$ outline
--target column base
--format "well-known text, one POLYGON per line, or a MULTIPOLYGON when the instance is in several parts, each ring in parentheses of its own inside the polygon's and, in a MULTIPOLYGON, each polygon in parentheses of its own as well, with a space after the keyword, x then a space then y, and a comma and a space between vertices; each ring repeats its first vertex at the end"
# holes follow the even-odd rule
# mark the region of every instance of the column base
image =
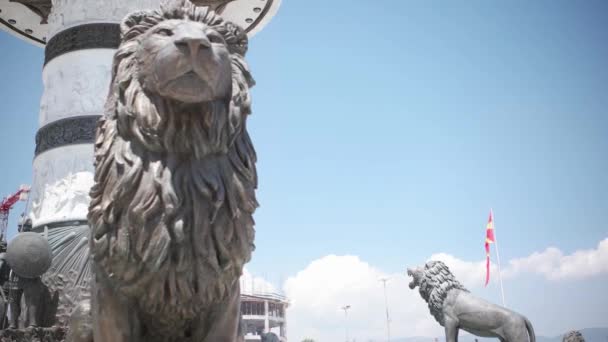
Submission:
POLYGON ((32 342, 37 341, 60 342, 64 342, 66 334, 64 329, 60 327, 52 327, 50 328, 36 328, 14 329, 8 329, 0 331, 0 342, 32 342))

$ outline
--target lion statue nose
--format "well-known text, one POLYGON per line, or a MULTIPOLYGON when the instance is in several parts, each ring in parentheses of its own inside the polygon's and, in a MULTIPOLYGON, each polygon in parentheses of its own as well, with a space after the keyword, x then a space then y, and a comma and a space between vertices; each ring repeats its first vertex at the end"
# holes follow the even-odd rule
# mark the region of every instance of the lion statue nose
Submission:
POLYGON ((195 55, 201 48, 210 48, 211 44, 207 37, 203 36, 196 37, 182 37, 175 40, 175 45, 179 48, 183 48, 188 49, 191 55, 195 55))
POLYGON ((211 48, 211 43, 205 33, 200 30, 195 29, 182 26, 176 29, 174 40, 174 44, 181 49, 188 49, 191 55, 195 56, 201 48, 211 48))

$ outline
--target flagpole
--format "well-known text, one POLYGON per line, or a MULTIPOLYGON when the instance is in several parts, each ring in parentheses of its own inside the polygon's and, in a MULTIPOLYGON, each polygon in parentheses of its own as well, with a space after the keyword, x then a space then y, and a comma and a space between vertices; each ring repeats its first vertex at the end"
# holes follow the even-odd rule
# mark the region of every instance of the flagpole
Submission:
POLYGON ((491 210, 491 214, 493 223, 494 235, 494 241, 497 260, 498 272, 501 291, 502 301, 503 306, 506 307, 502 277, 500 264, 500 260, 498 244, 496 234, 496 227, 495 220, 492 209, 491 210))

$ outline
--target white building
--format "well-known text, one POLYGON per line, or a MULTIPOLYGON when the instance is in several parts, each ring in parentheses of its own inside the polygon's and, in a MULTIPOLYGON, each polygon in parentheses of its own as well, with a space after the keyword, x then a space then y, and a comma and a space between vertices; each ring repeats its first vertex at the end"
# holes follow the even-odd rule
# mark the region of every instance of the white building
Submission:
POLYGON ((261 341, 260 332, 272 332, 279 336, 282 341, 287 341, 286 335, 287 331, 286 310, 289 304, 287 298, 282 295, 274 293, 261 293, 257 294, 243 294, 241 297, 241 312, 243 320, 243 324, 245 329, 245 342, 261 341))

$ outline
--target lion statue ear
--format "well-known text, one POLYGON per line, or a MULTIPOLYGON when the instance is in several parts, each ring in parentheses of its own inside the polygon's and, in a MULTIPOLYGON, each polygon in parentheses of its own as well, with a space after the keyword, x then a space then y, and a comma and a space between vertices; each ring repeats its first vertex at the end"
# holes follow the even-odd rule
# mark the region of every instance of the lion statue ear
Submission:
POLYGON ((239 26, 229 21, 225 21, 223 26, 218 27, 218 31, 223 35, 228 47, 228 48, 231 53, 235 53, 243 57, 246 55, 248 48, 248 37, 246 31, 239 26))
POLYGON ((120 25, 121 34, 123 40, 128 40, 143 33, 138 30, 130 31, 135 27, 141 26, 143 30, 146 25, 141 25, 147 18, 159 15, 154 11, 150 11, 143 10, 130 13, 127 17, 124 18, 120 25))
POLYGON ((196 6, 192 2, 188 0, 162 0, 160 3, 160 11, 164 16, 166 18, 175 18, 190 17, 195 14, 196 10, 196 6))

